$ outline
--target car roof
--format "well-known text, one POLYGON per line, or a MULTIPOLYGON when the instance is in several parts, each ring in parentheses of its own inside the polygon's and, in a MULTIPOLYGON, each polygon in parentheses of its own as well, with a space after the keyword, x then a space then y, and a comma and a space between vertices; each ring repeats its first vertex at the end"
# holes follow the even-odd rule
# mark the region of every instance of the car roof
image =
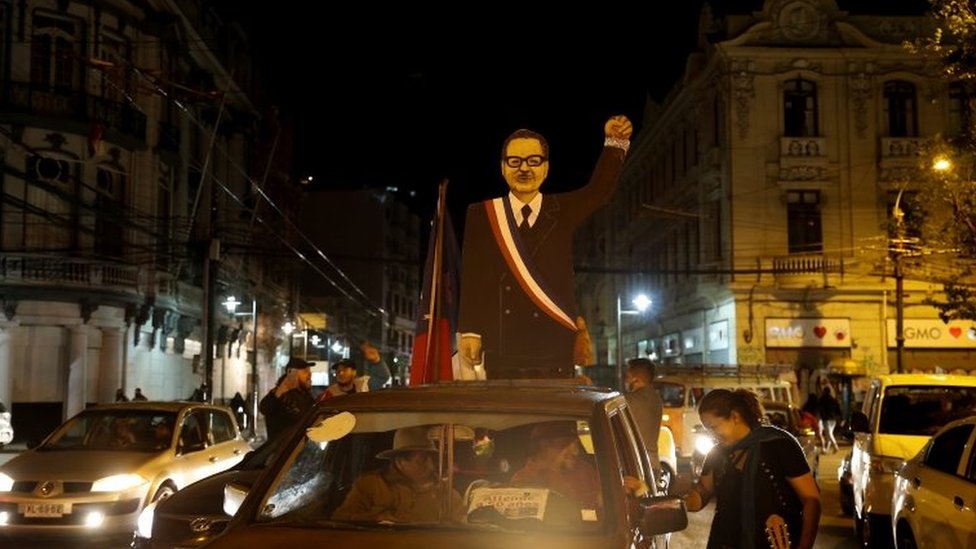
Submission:
POLYGON ((526 412, 544 412, 571 415, 589 415, 597 405, 623 396, 611 389, 576 385, 574 380, 495 380, 483 381, 450 382, 417 387, 396 387, 379 391, 358 393, 322 401, 318 407, 351 410, 367 409, 374 410, 388 409, 403 410, 444 410, 526 412))
POLYGON ((199 408, 218 409, 226 411, 230 410, 226 406, 190 401, 131 401, 124 402, 101 404, 87 408, 83 411, 104 410, 144 410, 153 411, 176 412, 191 408, 199 408))
POLYGON ((876 376, 883 386, 898 385, 939 385, 962 386, 971 386, 976 387, 976 376, 953 375, 947 374, 887 374, 876 376))
POLYGON ((753 375, 746 375, 738 376, 732 375, 724 376, 705 376, 698 374, 690 373, 686 375, 668 375, 656 377, 653 382, 677 383, 687 385, 717 386, 721 387, 736 386, 757 386, 786 387, 790 386, 790 382, 785 380, 767 377, 757 377, 753 375))

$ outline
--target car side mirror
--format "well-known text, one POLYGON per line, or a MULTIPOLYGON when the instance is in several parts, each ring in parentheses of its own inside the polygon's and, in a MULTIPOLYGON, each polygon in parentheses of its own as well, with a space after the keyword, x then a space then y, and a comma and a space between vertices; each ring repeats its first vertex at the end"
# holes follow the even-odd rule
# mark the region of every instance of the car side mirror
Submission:
POLYGON ((653 536, 683 530, 687 527, 688 523, 685 501, 681 498, 676 496, 656 496, 641 500, 642 515, 641 520, 641 531, 646 536, 653 536))
POLYGON ((230 516, 234 517, 246 498, 248 491, 248 487, 235 483, 229 483, 224 486, 223 501, 223 509, 224 513, 230 516))
POLYGON ((867 416, 862 412, 856 411, 852 413, 851 420, 851 430, 854 432, 859 432, 866 433, 870 431, 870 428, 867 416))

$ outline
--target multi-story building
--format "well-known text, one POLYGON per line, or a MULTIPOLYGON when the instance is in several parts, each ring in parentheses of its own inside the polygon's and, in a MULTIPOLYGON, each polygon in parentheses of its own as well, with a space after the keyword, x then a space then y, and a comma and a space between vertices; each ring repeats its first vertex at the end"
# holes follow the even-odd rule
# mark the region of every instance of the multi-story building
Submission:
POLYGON ((903 369, 971 369, 976 329, 971 322, 943 323, 924 299, 940 295, 935 255, 903 263, 904 300, 899 303, 889 246, 895 238, 892 214, 896 201, 910 222, 914 195, 922 189, 916 154, 925 138, 962 127, 965 99, 921 58, 909 52, 902 43, 932 32, 935 23, 925 15, 925 3, 907 15, 871 2, 881 12, 863 13, 862 3, 827 0, 765 0, 740 11, 705 8, 700 17, 697 51, 688 57, 684 75, 662 104, 651 104, 632 147, 615 200, 577 236, 578 264, 586 267, 580 278, 581 310, 590 320, 601 363, 615 363, 616 345, 623 345, 623 356, 650 356, 665 363, 793 364, 802 384, 812 371, 828 368, 846 374, 870 374, 897 369, 896 325, 899 314, 904 320, 903 369), (625 307, 638 291, 651 295, 654 302, 647 316, 616 315, 615 304, 619 296, 625 307), (622 323, 622 341, 615 341, 616 322, 622 323))
MULTIPOLYGON (((25 2, 0 2, 0 136, 2 205, 0 209, 0 299, 3 305, 0 327, 0 401, 11 406, 18 435, 41 434, 91 403, 111 401, 120 387, 130 396, 136 386, 152 399, 187 398, 205 380, 202 356, 206 257, 224 243, 211 298, 230 293, 259 300, 263 312, 272 312, 287 295, 289 271, 279 262, 265 262, 248 251, 261 248, 269 231, 255 221, 256 187, 287 210, 298 203, 281 184, 287 179, 288 151, 279 147, 275 169, 265 170, 272 136, 252 88, 253 71, 242 29, 225 23, 200 1, 95 2, 30 0, 25 2), (249 175, 268 173, 266 180, 249 175)), ((246 368, 239 374, 223 375, 222 392, 248 394, 246 368)), ((237 329, 220 332, 243 337, 254 328, 235 322, 237 329)))
POLYGON ((363 190, 310 191, 303 196, 302 227, 306 234, 329 259, 328 263, 319 261, 317 269, 304 269, 301 305, 302 313, 324 313, 328 319, 326 343, 338 341, 346 354, 355 353, 361 341, 369 341, 378 347, 399 381, 406 381, 418 313, 420 220, 396 195, 394 190, 363 190))

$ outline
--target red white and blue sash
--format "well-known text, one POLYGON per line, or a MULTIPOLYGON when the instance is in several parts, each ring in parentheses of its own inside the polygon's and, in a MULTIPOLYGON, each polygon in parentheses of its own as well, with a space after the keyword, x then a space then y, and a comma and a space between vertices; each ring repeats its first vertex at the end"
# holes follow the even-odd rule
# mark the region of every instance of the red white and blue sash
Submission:
POLYGON ((520 237, 515 229, 514 218, 508 200, 503 197, 485 201, 487 217, 497 245, 511 272, 523 290, 533 303, 559 324, 572 331, 578 331, 575 322, 555 300, 552 293, 548 291, 540 274, 532 262, 524 259, 527 255, 520 237))

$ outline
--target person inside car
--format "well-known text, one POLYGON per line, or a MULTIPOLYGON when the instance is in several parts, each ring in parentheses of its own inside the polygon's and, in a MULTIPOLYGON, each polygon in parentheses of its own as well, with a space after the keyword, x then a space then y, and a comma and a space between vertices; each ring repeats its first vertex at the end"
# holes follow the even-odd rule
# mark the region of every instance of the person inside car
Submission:
POLYGON ((110 442, 111 448, 129 448, 137 443, 136 437, 131 428, 128 420, 121 418, 116 418, 112 424, 112 432, 110 442))
POLYGON ((514 474, 510 480, 512 485, 548 488, 578 501, 583 508, 596 509, 602 505, 598 474, 594 466, 580 457, 580 444, 575 421, 567 420, 558 420, 535 424, 530 433, 528 458, 524 466, 514 474))
MULTIPOLYGON (((435 463, 438 450, 428 436, 428 426, 416 426, 398 429, 395 433, 392 448, 377 454, 378 458, 388 460, 387 468, 365 473, 357 479, 343 502, 332 514, 332 519, 340 521, 365 521, 407 523, 428 523, 441 521, 442 499, 445 487, 438 481, 435 463)), ((461 521, 465 513, 460 494, 452 489, 451 498, 452 521, 461 521)))

